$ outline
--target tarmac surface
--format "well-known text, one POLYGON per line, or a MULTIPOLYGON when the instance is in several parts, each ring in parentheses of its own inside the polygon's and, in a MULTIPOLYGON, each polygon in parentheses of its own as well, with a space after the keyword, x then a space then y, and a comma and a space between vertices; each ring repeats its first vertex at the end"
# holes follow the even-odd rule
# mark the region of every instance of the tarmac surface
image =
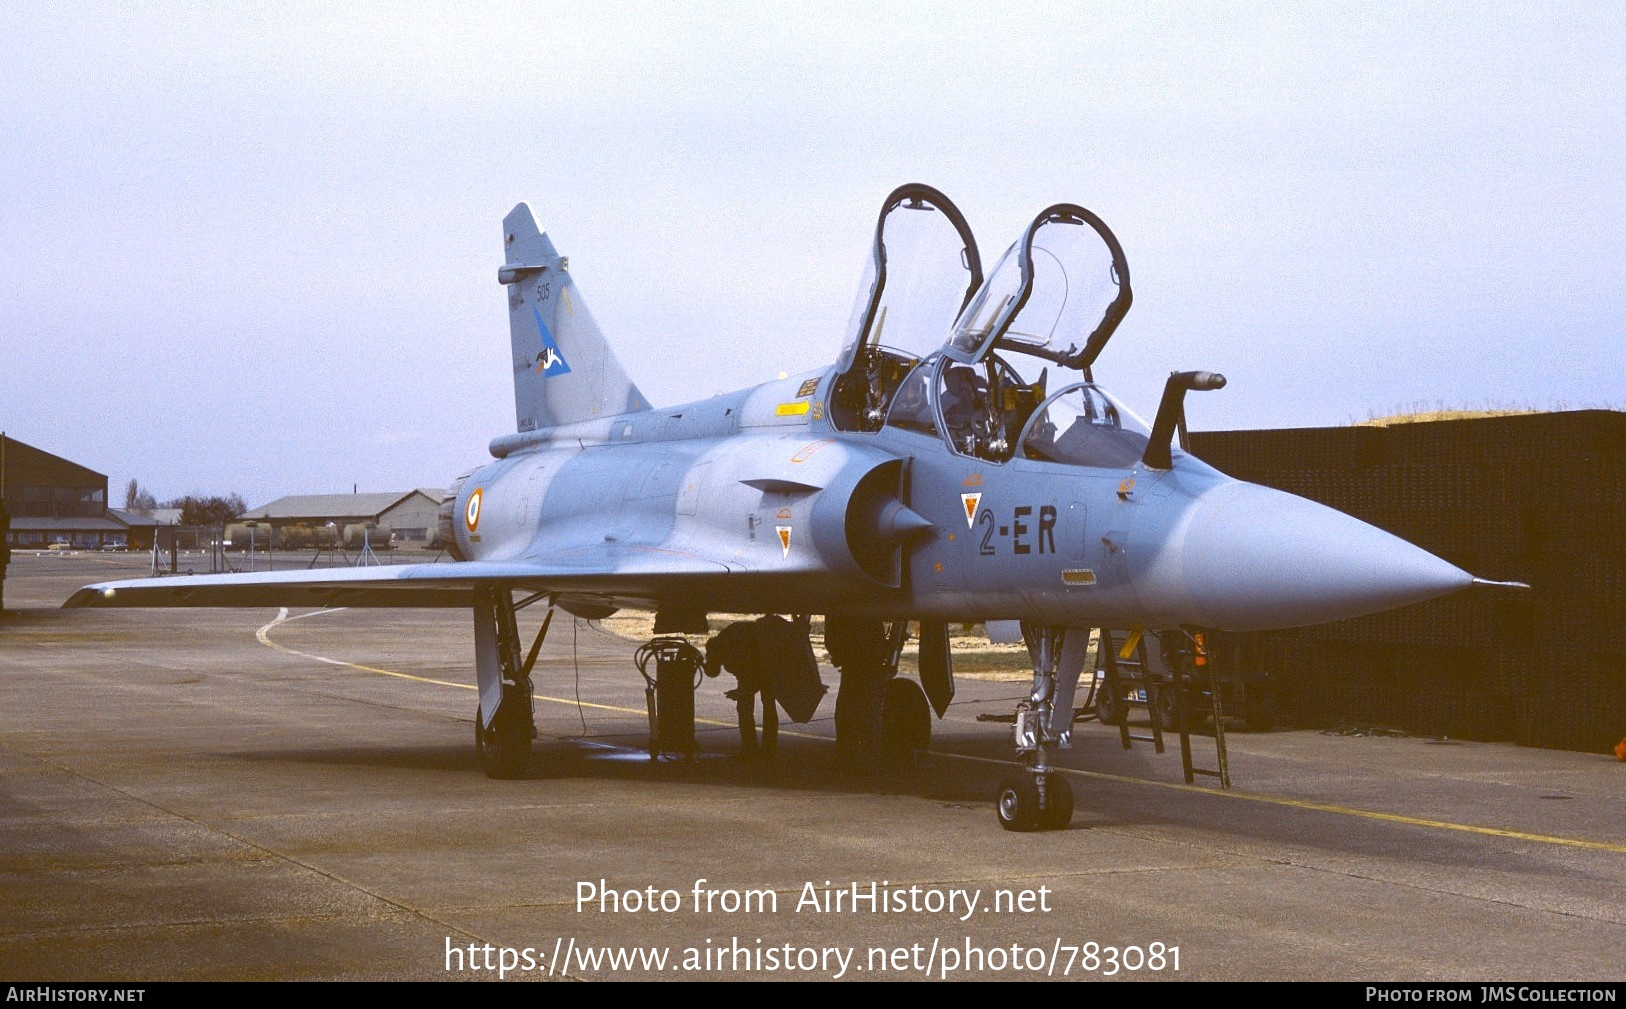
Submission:
MULTIPOLYGON (((892 776, 852 779, 836 767, 831 717, 837 672, 823 667, 830 694, 809 725, 784 725, 772 765, 741 759, 727 674, 698 693, 700 760, 652 762, 635 644, 564 616, 554 622, 535 674, 540 737, 525 780, 489 781, 474 766, 472 620, 461 611, 59 610, 59 604, 84 583, 146 573, 142 556, 17 553, 6 580, 0 630, 0 980, 825 978, 911 980, 947 978, 1582 982, 1626 979, 1626 768, 1611 755, 1527 749, 1512 745, 1286 730, 1228 733, 1232 789, 1184 784, 1177 747, 1122 749, 1115 729, 1084 722, 1062 760, 1078 804, 1069 830, 1019 835, 999 830, 990 799, 1009 755, 1008 726, 976 721, 979 713, 1010 713, 1024 683, 965 677, 921 767, 892 776)), ((1197 762, 1213 763, 1212 738, 1196 736, 1197 762)), ((541 613, 524 611, 520 632, 534 632, 541 613)))

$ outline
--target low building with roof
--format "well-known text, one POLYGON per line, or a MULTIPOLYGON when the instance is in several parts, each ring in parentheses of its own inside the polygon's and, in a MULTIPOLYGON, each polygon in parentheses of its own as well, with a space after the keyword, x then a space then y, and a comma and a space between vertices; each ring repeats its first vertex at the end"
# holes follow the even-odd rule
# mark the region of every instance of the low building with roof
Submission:
POLYGON ((397 544, 428 545, 435 537, 439 509, 444 492, 438 489, 419 488, 409 491, 315 495, 289 495, 249 510, 241 516, 240 522, 254 522, 271 527, 274 545, 299 545, 296 529, 322 530, 331 527, 340 532, 349 527, 386 527, 397 544))

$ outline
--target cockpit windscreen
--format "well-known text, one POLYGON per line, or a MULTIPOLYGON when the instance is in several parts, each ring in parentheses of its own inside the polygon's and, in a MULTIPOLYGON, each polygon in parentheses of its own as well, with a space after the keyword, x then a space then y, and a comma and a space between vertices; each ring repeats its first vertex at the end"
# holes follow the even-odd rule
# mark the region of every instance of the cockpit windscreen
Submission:
POLYGON ((1027 458, 1082 466, 1120 468, 1132 466, 1144 455, 1149 441, 1150 428, 1138 417, 1097 386, 1085 383, 1064 389, 1040 407, 1032 419, 1022 440, 1022 453, 1027 458))

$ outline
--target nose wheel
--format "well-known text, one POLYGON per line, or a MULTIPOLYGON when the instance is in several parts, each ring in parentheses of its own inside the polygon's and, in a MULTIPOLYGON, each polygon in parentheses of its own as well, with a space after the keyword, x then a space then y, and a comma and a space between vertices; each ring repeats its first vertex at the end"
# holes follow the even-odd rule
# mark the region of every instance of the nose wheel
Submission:
POLYGON ((1024 771, 1010 773, 1002 779, 995 800, 996 815, 1002 828, 1014 832, 1065 829, 1071 821, 1074 808, 1073 793, 1067 780, 1061 775, 1051 772, 1024 771))

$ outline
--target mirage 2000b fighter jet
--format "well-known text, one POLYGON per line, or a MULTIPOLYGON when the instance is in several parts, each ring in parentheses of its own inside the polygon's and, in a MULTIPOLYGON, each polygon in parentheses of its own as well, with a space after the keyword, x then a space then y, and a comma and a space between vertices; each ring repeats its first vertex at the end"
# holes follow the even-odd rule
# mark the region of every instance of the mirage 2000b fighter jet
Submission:
POLYGON ((1266 630, 1350 618, 1465 588, 1475 579, 1452 565, 1373 526, 1299 497, 1232 479, 1173 445, 1187 391, 1221 388, 1220 374, 1175 372, 1150 426, 1093 381, 1092 368, 1131 303, 1129 268, 1115 235, 1090 210, 1064 203, 1043 210, 985 278, 973 236, 959 211, 935 189, 911 184, 886 199, 844 349, 835 366, 681 406, 653 410, 612 354, 557 250, 523 203, 503 220, 504 265, 497 271, 509 303, 518 430, 491 441, 492 460, 459 477, 442 505, 441 534, 456 562, 149 579, 88 586, 69 600, 71 606, 307 606, 464 607, 474 613, 478 688, 477 745, 486 773, 510 777, 522 771, 535 736, 530 675, 547 622, 527 653, 514 610, 539 601, 589 619, 627 607, 656 613, 656 632, 706 633, 708 613, 784 615, 757 644, 771 663, 809 665, 808 617, 825 615, 825 647, 842 674, 836 714, 838 749, 860 758, 875 754, 906 625, 919 622, 924 693, 940 717, 953 694, 947 623, 1019 620, 1033 663, 1033 685, 1014 730, 1021 765, 1002 782, 995 808, 1009 830, 1064 827, 1073 807, 1065 777, 1049 772, 1049 753, 1072 723, 1071 693, 1090 628, 1266 630))

